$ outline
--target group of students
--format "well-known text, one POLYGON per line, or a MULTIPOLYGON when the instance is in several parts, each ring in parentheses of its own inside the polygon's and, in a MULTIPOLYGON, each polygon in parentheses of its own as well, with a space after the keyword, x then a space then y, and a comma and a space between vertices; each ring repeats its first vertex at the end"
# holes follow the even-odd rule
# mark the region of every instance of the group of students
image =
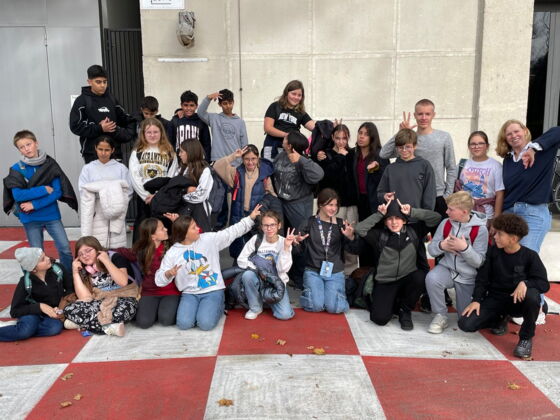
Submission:
MULTIPOLYGON (((206 331, 217 326, 226 306, 225 282, 220 268, 219 251, 227 246, 241 271, 235 280, 237 301, 248 309, 244 318, 255 319, 268 304, 276 318, 287 320, 294 316, 286 288, 289 281, 303 289, 300 302, 304 310, 344 313, 354 301, 346 295, 347 278, 359 266, 370 269, 358 288, 375 324, 385 325, 397 314, 402 330, 413 330, 411 313, 423 293, 435 316, 427 331, 440 334, 448 325, 446 289, 454 288, 460 328, 466 331, 489 327, 502 334, 511 315, 523 316, 519 342, 513 353, 520 357, 530 357, 535 322, 548 287, 546 272, 536 252, 519 244, 533 231, 534 220, 506 207, 509 172, 487 154, 490 145, 486 134, 477 130, 467 140, 472 157, 456 167, 451 136, 430 126, 435 114, 434 103, 424 98, 415 105, 416 132, 405 114, 398 133, 382 147, 376 124, 366 121, 358 129, 356 147, 350 148, 350 130, 341 122, 313 121, 305 111, 303 85, 297 80, 287 84, 279 100, 271 104, 264 117, 265 142, 261 152, 248 142, 244 121, 233 112, 233 94, 226 89, 206 96, 197 112, 198 98, 191 90, 182 93, 180 107, 169 122, 158 115, 156 98, 146 97, 134 123, 107 90, 107 77, 100 65, 88 68, 88 85, 71 108, 70 127, 80 138, 85 162, 79 181, 82 238, 76 243, 74 260, 59 216, 58 199, 77 209, 77 200, 70 183, 56 162, 39 150, 36 137, 28 131, 17 132, 13 142, 23 156, 4 181, 4 210, 15 210, 25 228, 31 246, 15 253, 25 273, 16 289, 11 311, 18 324, 0 329, 0 341, 54 332, 52 319, 64 319, 66 328, 82 328, 99 334, 124 335, 124 322, 135 320, 144 329, 157 322, 186 329, 196 326, 206 331), (133 250, 125 249, 127 203, 134 191, 138 195, 133 250), (212 209, 208 199, 220 181, 231 191, 230 220, 227 229, 227 199, 221 209, 212 209), (43 228, 53 236, 62 263, 52 263, 41 250, 43 228), (120 145, 138 134, 127 168, 116 159, 120 145), (439 261, 430 272, 423 242, 430 231, 432 240, 427 250, 439 261), (211 100, 217 100, 223 112, 216 114, 207 112, 211 100), (311 144, 299 130, 301 125, 313 132, 311 144), (134 274, 134 263, 141 268, 141 288, 134 274), (313 214, 314 196, 319 210, 313 214), (209 216, 221 212, 217 221, 209 216), (254 227, 257 216, 260 233, 254 227)), ((520 175, 531 181, 530 192, 551 177, 549 153, 558 148, 560 137, 555 128, 530 144, 525 127, 512 120, 501 128, 508 158, 524 168, 520 175)), ((515 183, 515 195, 523 187, 515 183)))

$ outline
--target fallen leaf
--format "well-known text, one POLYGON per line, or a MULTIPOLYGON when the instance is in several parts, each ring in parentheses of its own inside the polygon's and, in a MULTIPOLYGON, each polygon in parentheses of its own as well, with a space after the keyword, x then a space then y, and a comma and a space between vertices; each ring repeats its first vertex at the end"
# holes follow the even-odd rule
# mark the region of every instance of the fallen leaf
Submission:
POLYGON ((322 348, 314 348, 312 352, 317 355, 325 355, 326 353, 324 349, 322 348))
POLYGON ((292 357, 293 357, 293 354, 292 353, 288 353, 289 356, 292 357))
POLYGON ((446 350, 442 352, 442 356, 445 357, 446 357, 453 354, 452 352, 446 350))
POLYGON ((286 344, 286 340, 278 339, 276 342, 277 345, 284 346, 286 344))
POLYGON ((216 402, 220 405, 218 406, 229 406, 233 405, 233 400, 227 399, 222 399, 216 402))
POLYGON ((72 402, 68 401, 65 401, 60 403, 61 408, 63 408, 68 407, 72 405, 72 402))
POLYGON ((73 373, 70 373, 63 375, 61 378, 62 381, 65 381, 69 379, 73 379, 72 378, 74 374, 73 373))
POLYGON ((78 401, 82 399, 83 397, 84 396, 80 394, 76 394, 73 398, 74 400, 78 401))
POLYGON ((509 382, 507 386, 510 390, 517 390, 521 389, 521 386, 518 385, 513 382, 509 382))
POLYGON ((316 347, 313 346, 308 346, 307 349, 312 350, 316 347))
POLYGON ((255 333, 252 333, 251 336, 251 338, 256 340, 260 338, 260 335, 255 333))
POLYGON ((319 388, 319 386, 320 385, 316 384, 316 388, 319 388))

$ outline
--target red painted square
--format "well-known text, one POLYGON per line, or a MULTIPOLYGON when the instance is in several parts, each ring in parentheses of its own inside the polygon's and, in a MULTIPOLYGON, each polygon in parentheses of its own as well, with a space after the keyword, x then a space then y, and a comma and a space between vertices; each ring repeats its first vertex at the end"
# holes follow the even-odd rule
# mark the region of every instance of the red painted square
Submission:
MULTIPOLYGON (((546 318, 546 324, 537 326, 533 343, 532 358, 537 361, 560 361, 560 346, 557 345, 560 340, 560 316, 556 315, 548 315, 546 318)), ((494 346, 510 360, 521 360, 513 355, 513 351, 519 340, 518 332, 521 327, 511 321, 508 325, 509 332, 503 336, 496 336, 491 333, 489 329, 480 331, 494 346)))
POLYGON ((8 284, 6 285, 0 285, 0 311, 4 310, 6 308, 11 305, 11 303, 16 285, 14 284, 8 284))
POLYGON ((301 309, 295 309, 295 317, 287 321, 276 320, 270 310, 265 310, 256 320, 246 320, 244 316, 245 310, 230 310, 226 319, 218 355, 266 354, 307 354, 313 351, 307 347, 323 348, 327 354, 340 354, 355 355, 359 354, 358 350, 345 316, 343 314, 315 313, 307 312, 301 309), (287 341, 284 346, 277 344, 278 339, 287 341), (252 338, 251 334, 258 334, 258 339, 252 338))
POLYGON ((23 241, 27 239, 26 237, 25 230, 21 227, 12 227, 10 228, 0 228, 0 240, 5 241, 23 241))
POLYGON ((392 419, 467 419, 482 418, 486 419, 533 418, 560 418, 560 410, 518 370, 508 361, 491 361, 444 359, 419 359, 407 358, 363 357, 364 362, 387 418, 392 419), (513 383, 522 387, 517 390, 508 389, 508 383, 513 383))
POLYGON ((35 365, 65 363, 70 363, 81 350, 89 338, 85 338, 77 330, 63 330, 60 335, 48 337, 33 337, 22 341, 10 342, 0 342, 0 366, 35 365))
POLYGON ((550 289, 545 295, 557 303, 560 303, 560 283, 550 283, 550 289))
MULTIPOLYGON (((65 381, 58 379, 36 406, 27 418, 32 419, 59 418, 76 418, 153 419, 203 419, 216 360, 216 358, 197 358, 149 360, 93 363, 84 363, 70 364, 60 377, 70 372, 74 374, 72 378, 65 381), (59 404, 64 401, 71 401, 73 405, 62 409, 59 404), (78 393, 84 397, 77 401, 72 398, 78 393)), ((210 397, 218 401, 225 396, 214 395, 210 397)))
MULTIPOLYGON (((29 242, 25 241, 16 245, 1 253, 0 254, 0 259, 15 259, 14 253, 17 248, 25 247, 29 247, 29 242)), ((54 241, 50 240, 48 241, 44 241, 44 245, 43 248, 46 254, 51 257, 58 259, 59 256, 54 241)), ((70 241, 70 249, 73 250, 74 248, 75 241, 70 241)))

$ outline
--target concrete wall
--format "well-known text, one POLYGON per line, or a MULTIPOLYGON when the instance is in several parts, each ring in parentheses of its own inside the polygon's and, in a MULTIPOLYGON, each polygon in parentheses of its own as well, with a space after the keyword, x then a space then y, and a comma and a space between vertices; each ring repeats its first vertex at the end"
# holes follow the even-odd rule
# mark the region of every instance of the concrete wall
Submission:
POLYGON ((378 124, 383 142, 395 132, 404 111, 412 111, 416 100, 426 97, 435 101, 437 116, 433 126, 449 131, 454 138, 457 158, 467 155, 466 138, 473 129, 484 129, 493 140, 501 124, 507 118, 525 119, 527 97, 533 4, 532 0, 358 0, 343 2, 336 0, 186 0, 187 9, 196 12, 196 42, 193 48, 183 48, 176 39, 177 10, 141 10, 144 63, 145 92, 160 99, 162 113, 168 118, 178 105, 181 92, 189 88, 201 96, 228 86, 236 95, 236 110, 247 122, 250 141, 260 146, 264 138, 262 126, 264 113, 268 105, 278 97, 289 79, 301 79, 306 87, 306 107, 313 119, 341 118, 351 127, 353 138, 359 123, 370 120, 378 124), (208 58, 207 62, 179 63, 159 63, 157 58, 208 58))

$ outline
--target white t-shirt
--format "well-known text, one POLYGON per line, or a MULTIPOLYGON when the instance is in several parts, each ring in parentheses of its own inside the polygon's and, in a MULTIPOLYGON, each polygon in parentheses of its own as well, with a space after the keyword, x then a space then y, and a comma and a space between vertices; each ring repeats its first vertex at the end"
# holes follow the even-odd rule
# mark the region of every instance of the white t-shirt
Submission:
MULTIPOLYGON (((502 166, 499 162, 492 158, 488 158, 486 161, 478 162, 468 159, 460 175, 460 179, 463 185, 463 190, 469 192, 474 199, 491 198, 495 197, 497 191, 501 191, 505 189, 503 182, 502 171, 502 166)), ((494 209, 492 205, 484 205, 486 215, 488 219, 492 219, 494 215, 494 209)))

